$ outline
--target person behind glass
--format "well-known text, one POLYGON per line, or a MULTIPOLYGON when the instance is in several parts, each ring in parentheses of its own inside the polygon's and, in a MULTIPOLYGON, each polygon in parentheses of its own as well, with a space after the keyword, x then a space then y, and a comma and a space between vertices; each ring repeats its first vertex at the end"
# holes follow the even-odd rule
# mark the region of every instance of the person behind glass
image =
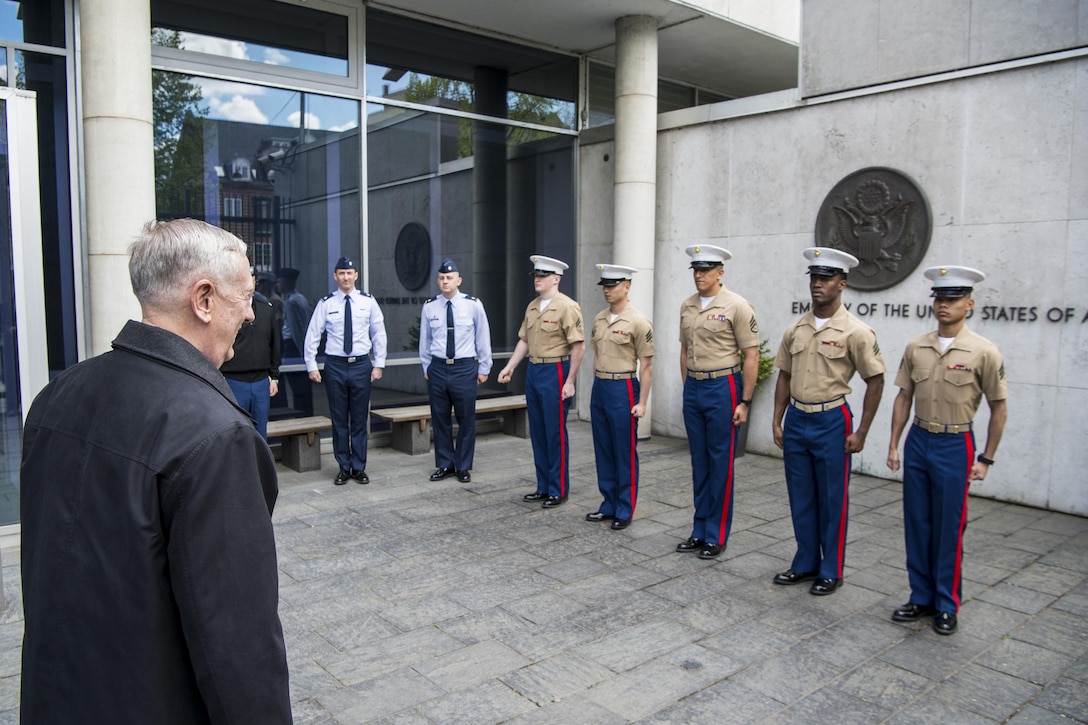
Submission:
POLYGON ((516 368, 525 357, 529 358, 526 380, 527 413, 533 450, 537 483, 536 491, 523 497, 526 502, 541 501, 544 508, 553 508, 562 505, 569 495, 569 444, 566 427, 566 418, 575 389, 574 381, 585 352, 583 321, 580 305, 558 290, 567 263, 542 255, 532 255, 534 287, 539 296, 530 303, 518 333, 519 340, 507 364, 498 375, 498 383, 509 383, 516 368))
POLYGON ((277 394, 281 353, 280 330, 275 323, 273 305, 261 293, 255 291, 252 300, 254 319, 241 326, 233 346, 234 356, 220 368, 238 403, 252 417, 261 436, 267 440, 267 427, 271 398, 277 394))
POLYGON ((734 463, 736 451, 736 428, 747 421, 758 370, 759 331, 752 305, 741 296, 726 289, 722 281, 725 261, 731 259, 731 253, 720 247, 706 244, 687 247, 697 292, 682 303, 680 314, 680 368, 683 381, 683 410, 692 463, 694 505, 695 511, 691 536, 675 548, 679 552, 698 552, 698 557, 706 559, 717 557, 725 549, 730 531, 733 509, 734 463))
POLYGON ((907 570, 911 593, 908 603, 894 610, 893 621, 913 621, 933 615, 935 633, 949 636, 957 630, 957 616, 962 597, 963 536, 967 521, 967 495, 971 480, 983 481, 993 463, 1007 418, 1007 387, 1003 358, 995 344, 966 328, 966 317, 973 307, 972 288, 986 277, 984 273, 966 266, 939 266, 926 269, 923 276, 932 281, 933 308, 938 324, 938 329, 909 341, 894 383, 900 388, 893 405, 890 441, 886 464, 892 472, 900 469, 898 445, 914 404, 916 413, 905 444, 903 458, 903 504, 907 570), (984 394, 990 410, 985 449, 977 457, 972 422, 984 394))
POLYGON ((469 482, 474 458, 477 386, 487 380, 492 364, 489 323, 482 303, 479 299, 458 292, 462 280, 457 266, 452 259, 445 259, 439 267, 437 278, 440 294, 425 303, 421 312, 419 354, 427 382, 435 447, 436 471, 430 475, 430 481, 438 481, 455 474, 460 482, 469 482), (452 431, 451 408, 458 421, 458 434, 455 447, 452 431))
MULTIPOLYGON (((300 273, 297 269, 285 267, 277 272, 276 286, 283 299, 282 358, 287 359, 303 359, 303 351, 307 329, 311 316, 308 300, 296 288, 300 273)), ((282 376, 291 389, 295 409, 305 416, 313 416, 312 388, 305 374, 292 372, 282 376)))
POLYGON ((282 340, 282 330, 284 318, 284 303, 282 297, 276 292, 276 276, 269 272, 259 272, 256 277, 256 292, 260 294, 268 300, 272 307, 273 311, 273 318, 278 333, 282 340))
POLYGON ((338 289, 319 301, 310 320, 305 339, 305 361, 310 381, 317 383, 325 382, 331 418, 334 455, 340 467, 334 483, 341 486, 351 479, 362 485, 370 482, 366 472, 368 423, 372 382, 381 378, 387 355, 387 338, 381 309, 372 296, 354 288, 359 274, 354 260, 341 256, 335 264, 334 275, 338 289), (317 368, 316 356, 322 333, 326 335, 324 377, 317 368))
POLYGON ((629 302, 628 296, 635 268, 616 265, 597 264, 601 277, 598 284, 609 307, 597 314, 591 326, 591 346, 595 356, 594 364, 595 372, 591 396, 591 419, 598 485, 603 500, 596 511, 586 515, 586 521, 597 522, 611 520, 611 529, 625 529, 632 520, 637 501, 639 464, 636 446, 638 420, 644 416, 652 385, 654 349, 652 323, 629 302))
POLYGON ((107 352, 66 369, 44 388, 30 407, 23 432, 20 504, 22 597, 24 619, 20 704, 23 723, 288 723, 292 721, 286 654, 278 608, 278 566, 271 515, 279 492, 274 458, 219 372, 242 325, 253 318, 246 244, 228 232, 194 219, 148 223, 130 249, 129 273, 142 321, 127 321, 107 352))
POLYGON ((790 569, 773 577, 774 584, 790 585, 813 579, 811 595, 831 595, 842 583, 847 528, 848 492, 852 455, 862 450, 883 393, 885 368, 874 332, 840 303, 850 269, 860 264, 856 257, 836 249, 813 247, 803 251, 808 267, 811 310, 785 331, 774 363, 780 369, 775 390, 772 429, 774 442, 782 451, 793 526, 797 548, 790 569), (857 371, 866 384, 861 422, 854 431, 852 413, 845 396, 851 392, 849 383, 857 371))

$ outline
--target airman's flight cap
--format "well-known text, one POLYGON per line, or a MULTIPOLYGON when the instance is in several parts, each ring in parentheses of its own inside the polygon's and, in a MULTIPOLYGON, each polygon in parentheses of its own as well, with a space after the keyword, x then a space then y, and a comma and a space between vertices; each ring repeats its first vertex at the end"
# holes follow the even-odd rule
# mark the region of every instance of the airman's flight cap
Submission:
POLYGON ((985 279, 985 273, 970 267, 946 265, 930 267, 923 271, 924 276, 932 282, 931 297, 948 298, 958 298, 968 296, 972 291, 974 286, 985 279))
POLYGON ((596 266, 600 272, 599 286, 613 286, 623 281, 630 281, 633 274, 637 272, 636 268, 619 265, 597 264, 596 266))
POLYGON ((691 263, 689 268, 696 269, 707 269, 719 266, 723 266, 725 261, 729 260, 732 256, 729 251, 721 247, 705 244, 687 246, 685 251, 691 258, 691 263))
POLYGON ((530 257, 531 262, 534 264, 533 276, 548 276, 555 274, 562 276, 565 270, 569 268, 569 265, 557 259, 537 254, 530 257))
POLYGON ((850 269, 856 267, 860 261, 852 255, 836 249, 825 247, 812 247, 804 250, 803 255, 810 263, 807 274, 819 276, 833 276, 839 274, 848 275, 850 269))

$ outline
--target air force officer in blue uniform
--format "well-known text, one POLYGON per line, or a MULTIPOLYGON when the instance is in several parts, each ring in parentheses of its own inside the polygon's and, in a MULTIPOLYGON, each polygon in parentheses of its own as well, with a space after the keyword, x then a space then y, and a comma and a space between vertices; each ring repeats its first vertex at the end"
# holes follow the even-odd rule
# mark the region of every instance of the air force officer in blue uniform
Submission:
POLYGON ((427 383, 435 445, 436 470, 429 478, 434 482, 455 474, 460 482, 470 482, 474 456, 475 436, 475 413, 477 386, 486 381, 492 367, 492 360, 489 325, 482 301, 458 291, 462 280, 457 265, 450 259, 445 259, 439 268, 437 282, 441 293, 424 304, 420 321, 419 354, 427 383), (451 409, 457 415, 458 433, 455 447, 452 431, 451 409))
POLYGON ((332 433, 334 453, 340 469, 334 481, 335 485, 342 485, 353 478, 360 484, 370 483, 365 469, 367 457, 367 430, 372 382, 381 378, 387 355, 387 342, 383 313, 373 296, 355 289, 358 273, 355 261, 342 256, 336 263, 334 274, 338 289, 317 302, 306 333, 304 355, 309 378, 320 384, 324 379, 317 367, 316 356, 322 332, 326 334, 325 382, 333 428, 332 433))

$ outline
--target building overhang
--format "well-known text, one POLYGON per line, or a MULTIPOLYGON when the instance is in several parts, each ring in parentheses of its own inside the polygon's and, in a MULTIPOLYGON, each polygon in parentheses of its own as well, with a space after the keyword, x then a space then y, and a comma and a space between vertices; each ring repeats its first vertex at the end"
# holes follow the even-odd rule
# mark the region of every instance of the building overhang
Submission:
POLYGON ((798 75, 798 44, 736 21, 674 0, 473 0, 385 0, 368 4, 373 7, 446 24, 473 31, 615 64, 615 21, 622 16, 644 15, 658 18, 658 62, 660 78, 702 88, 730 97, 743 97, 796 87, 798 75))

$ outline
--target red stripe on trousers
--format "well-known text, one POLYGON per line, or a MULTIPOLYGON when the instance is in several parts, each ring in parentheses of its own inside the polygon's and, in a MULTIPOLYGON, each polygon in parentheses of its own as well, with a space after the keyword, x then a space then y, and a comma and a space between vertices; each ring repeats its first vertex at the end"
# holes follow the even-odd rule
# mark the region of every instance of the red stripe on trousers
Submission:
MULTIPOLYGON (((637 492, 636 457, 637 427, 637 419, 634 415, 630 415, 631 425, 631 430, 629 454, 630 481, 629 482, 631 507, 631 519, 633 519, 634 512, 636 504, 637 492)), ((633 386, 632 379, 627 379, 627 388, 629 403, 628 410, 634 407, 633 386)))
POLYGON ((965 434, 964 437, 967 456, 967 475, 965 483, 961 513, 961 519, 958 532, 954 574, 951 595, 955 602, 958 611, 961 603, 959 596, 961 580, 963 545, 963 537, 967 521, 967 505, 971 471, 974 463, 974 452, 973 437, 969 434, 965 434))
MULTIPOLYGON (((724 545, 726 534, 727 511, 730 506, 734 473, 736 430, 732 423, 732 411, 728 422, 730 434, 730 453, 727 471, 726 487, 721 516, 717 545, 724 545)), ((735 374, 728 376, 732 399, 734 403, 734 412, 737 404, 736 378, 735 374)))
POLYGON ((564 384, 564 375, 562 367, 562 362, 557 362, 556 365, 558 374, 559 392, 559 408, 558 413, 560 441, 560 496, 563 497, 567 496, 567 482, 565 477, 567 469, 565 436, 566 432, 563 412, 564 403, 562 395, 564 384))
MULTIPOLYGON (((843 575, 844 559, 845 535, 848 512, 848 492, 850 477, 850 454, 844 452, 845 466, 843 485, 843 500, 838 537, 838 549, 837 578, 841 579, 843 575)), ((848 437, 852 429, 852 417, 848 405, 842 405, 841 409, 843 413, 845 426, 848 437)))

